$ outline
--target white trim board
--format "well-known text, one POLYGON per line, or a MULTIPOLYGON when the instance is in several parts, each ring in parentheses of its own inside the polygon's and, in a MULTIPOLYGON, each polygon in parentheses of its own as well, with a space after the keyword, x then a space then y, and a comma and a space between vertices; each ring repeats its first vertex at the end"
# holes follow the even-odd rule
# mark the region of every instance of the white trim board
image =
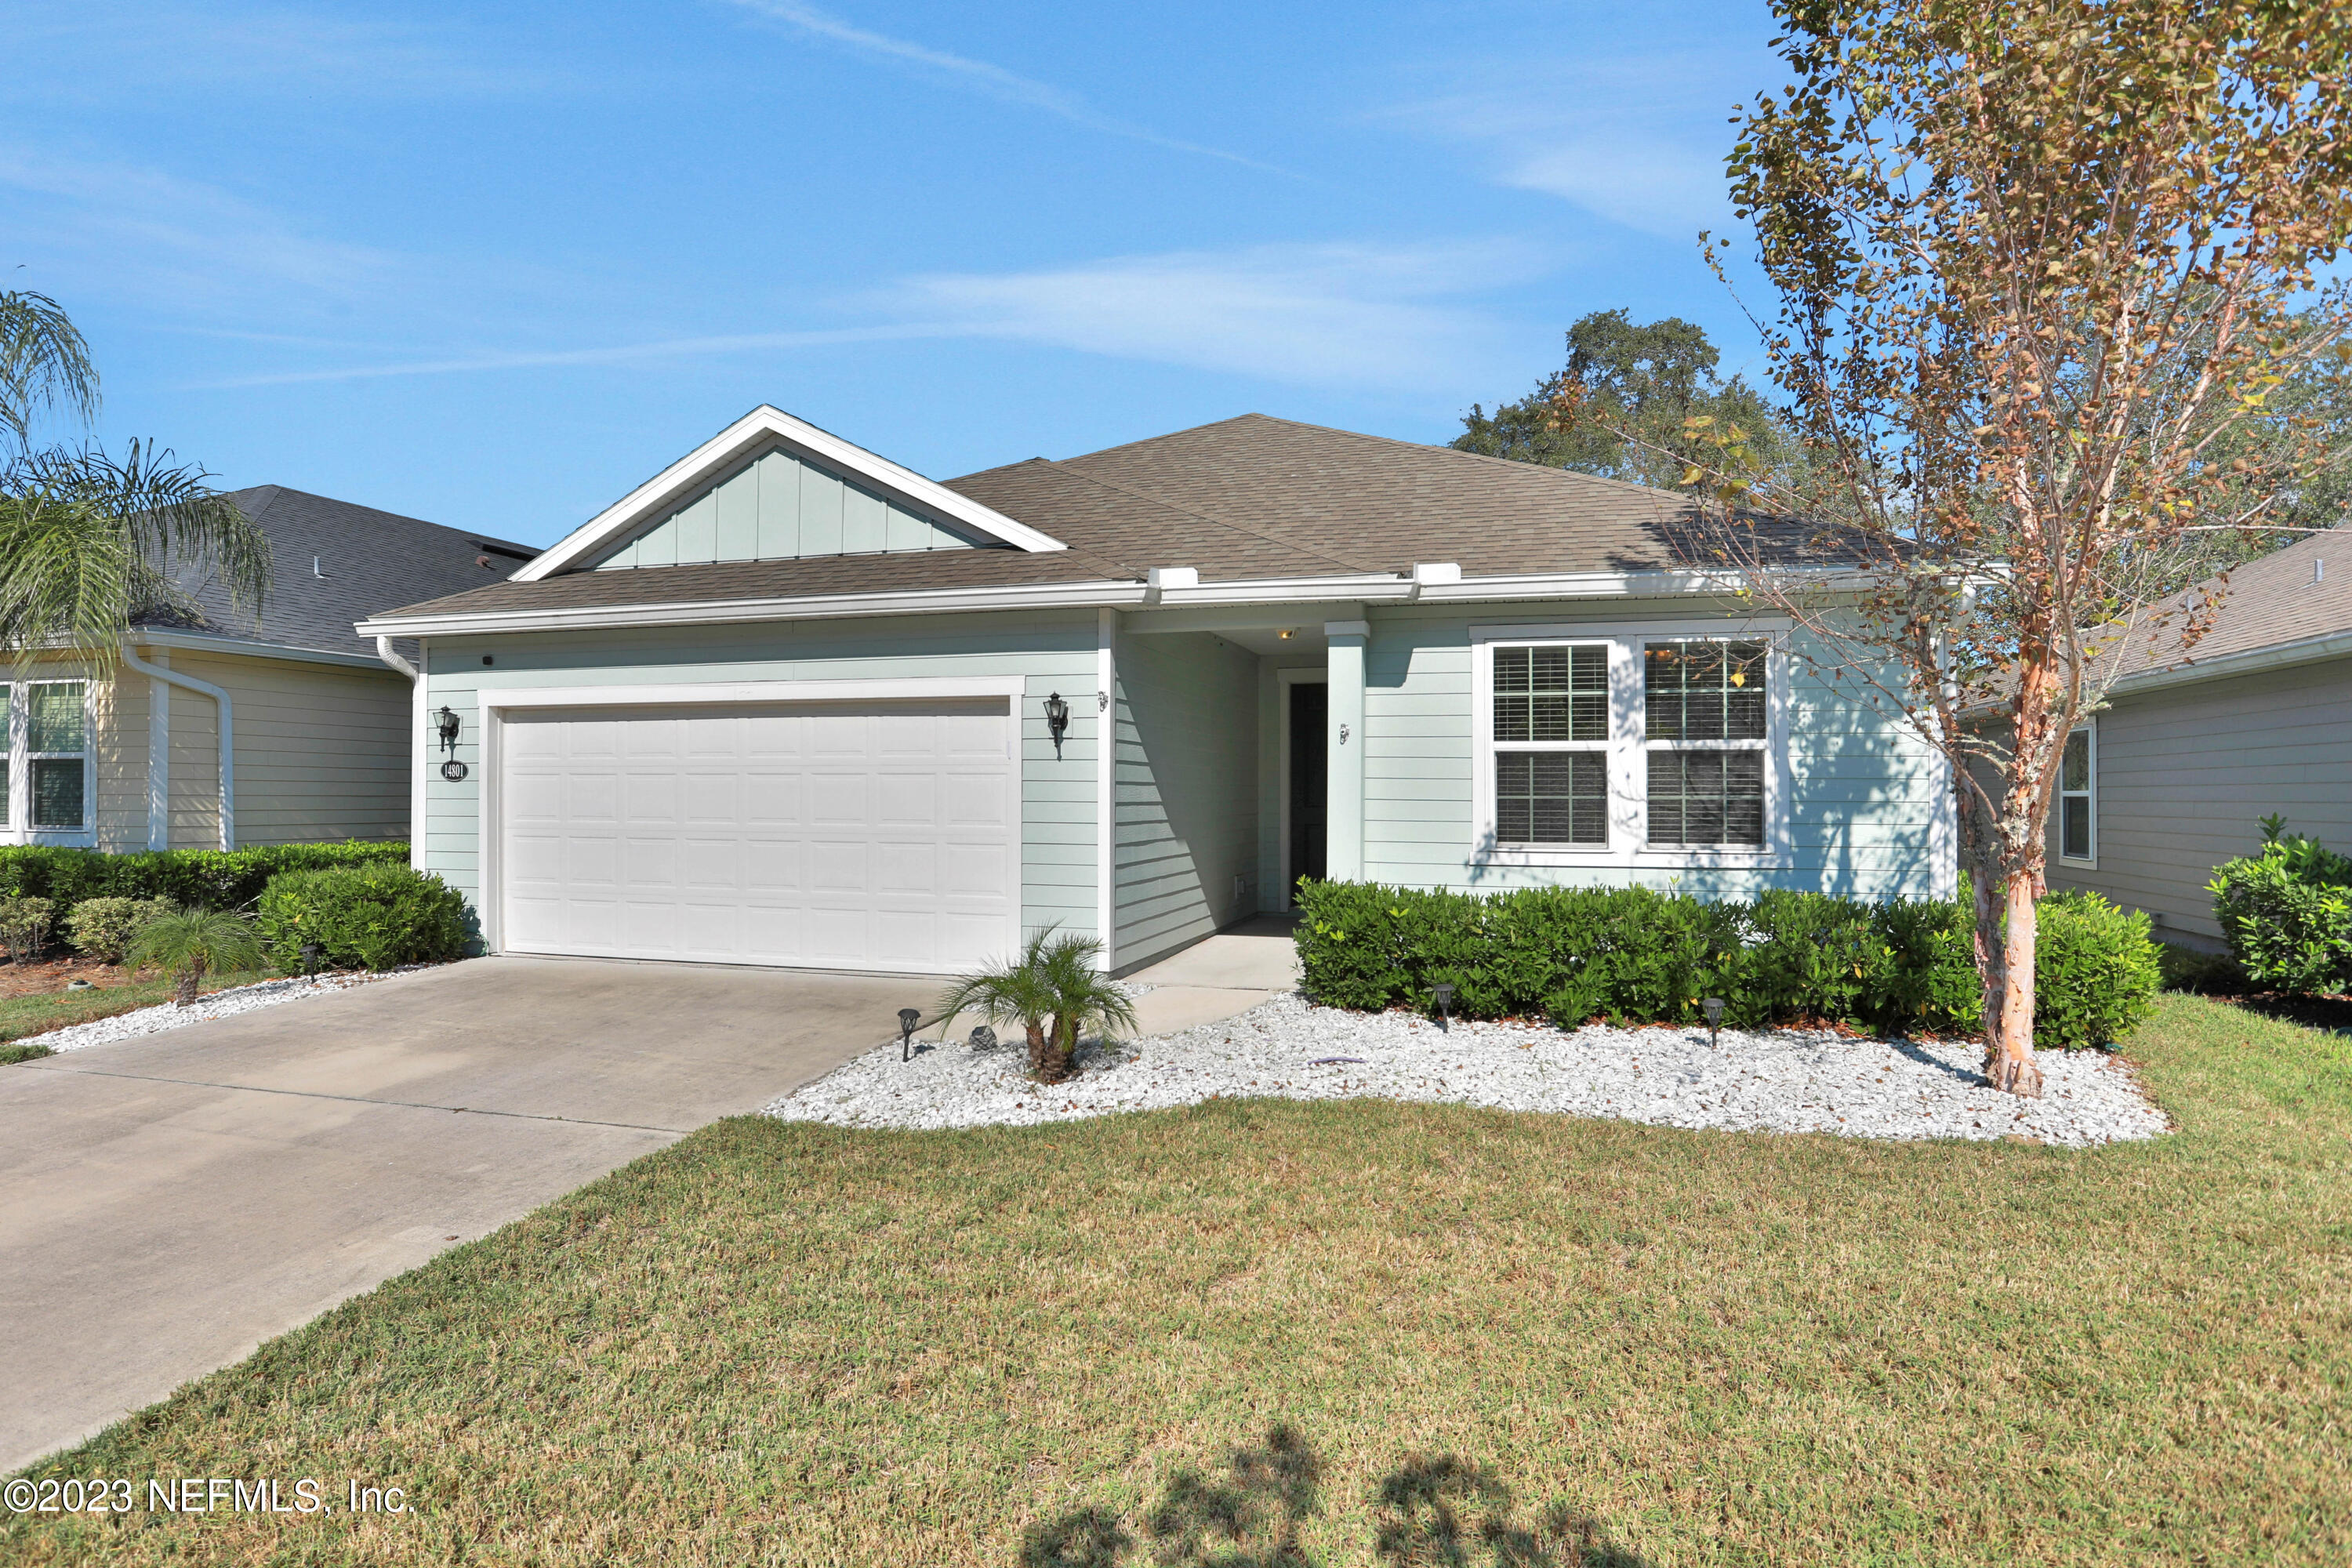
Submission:
POLYGON ((634 531, 750 458, 780 447, 849 474, 891 494, 917 510, 936 512, 1010 546, 1032 552, 1066 550, 1064 543, 899 465, 778 409, 762 404, 663 470, 514 573, 509 581, 537 582, 580 565, 604 548, 621 543, 634 531))
MULTIPOLYGON (((905 701, 1003 700, 1008 715, 1007 747, 1014 815, 1006 952, 1018 951, 1023 932, 1025 868, 1025 756, 1022 739, 1026 681, 1022 676, 997 676, 610 686, 568 686, 476 689, 479 783, 478 799, 477 847, 479 873, 478 905, 486 952, 503 952, 502 758, 505 715, 510 711, 541 711, 583 709, 737 706, 749 704, 841 703, 905 701)), ((810 964, 761 966, 795 969, 829 967, 810 964)))
POLYGON ((1721 618, 1471 626, 1473 794, 1467 864, 1472 867, 1570 868, 1582 867, 1666 871, 1708 868, 1781 869, 1793 863, 1791 784, 1789 758, 1791 663, 1787 648, 1788 621, 1780 617, 1721 618), (1643 642, 1683 638, 1744 638, 1767 644, 1767 725, 1765 741, 1746 746, 1762 752, 1765 767, 1765 843, 1762 847, 1651 846, 1647 841, 1645 758, 1654 744, 1644 737, 1643 642), (1603 644, 1610 648, 1609 843, 1600 846, 1502 847, 1496 842, 1496 775, 1493 701, 1494 647, 1524 643, 1603 644))

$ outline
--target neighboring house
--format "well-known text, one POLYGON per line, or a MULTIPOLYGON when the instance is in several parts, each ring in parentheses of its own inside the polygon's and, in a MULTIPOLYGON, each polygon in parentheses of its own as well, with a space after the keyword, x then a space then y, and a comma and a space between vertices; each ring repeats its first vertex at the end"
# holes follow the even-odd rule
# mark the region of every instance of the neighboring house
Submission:
POLYGON ((56 660, 0 663, 0 703, 7 716, 0 842, 85 846, 117 851, 347 839, 398 839, 409 835, 415 709, 410 681, 351 629, 354 620, 388 605, 499 579, 531 558, 525 547, 278 486, 237 490, 232 498, 270 542, 277 584, 257 619, 235 615, 220 584, 208 579, 183 582, 199 615, 143 617, 126 640, 125 658, 107 681, 56 660))
POLYGON ((362 632, 424 640, 426 705, 456 725, 443 768, 427 771, 422 861, 467 893, 493 951, 927 972, 960 969, 1046 925, 1106 939, 1108 964, 1124 972, 1251 914, 1283 910, 1302 874, 1465 889, 1636 880, 1709 894, 1784 886, 1874 896, 1946 892, 1955 868, 1948 795, 1940 761, 1821 683, 1790 647, 1790 630, 1677 563, 1681 498, 1580 474, 1249 416, 1056 462, 1037 458, 940 484, 766 406, 671 466, 503 583, 376 616, 362 632))
POLYGON ((2352 529, 2312 536, 2193 590, 2190 598, 2221 595, 2210 630, 2183 652, 2178 620, 2128 638, 2107 705, 2071 736, 2051 821, 2047 881, 2053 888, 2091 889, 2151 915, 2161 938, 2218 951, 2221 934, 2205 889, 2216 866, 2260 848, 2262 816, 2284 815, 2289 828, 2341 849, 2352 848, 2352 529))

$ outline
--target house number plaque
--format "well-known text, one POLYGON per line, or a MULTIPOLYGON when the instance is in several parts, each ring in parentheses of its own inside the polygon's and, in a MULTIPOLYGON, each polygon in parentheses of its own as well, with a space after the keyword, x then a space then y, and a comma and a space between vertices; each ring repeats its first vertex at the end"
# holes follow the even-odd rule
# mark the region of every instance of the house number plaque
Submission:
POLYGON ((467 765, 461 762, 451 760, 442 763, 440 769, 441 776, 446 780, 451 782, 460 782, 467 776, 467 765))

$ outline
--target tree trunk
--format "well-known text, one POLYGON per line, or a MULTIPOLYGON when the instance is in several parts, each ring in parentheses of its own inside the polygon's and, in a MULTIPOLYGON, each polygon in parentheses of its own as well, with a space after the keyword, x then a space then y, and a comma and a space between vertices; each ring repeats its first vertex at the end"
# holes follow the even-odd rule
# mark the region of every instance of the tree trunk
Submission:
POLYGON ((203 972, 200 966, 191 963, 183 968, 176 976, 175 1005, 184 1007, 194 1005, 198 998, 198 988, 203 972))
POLYGON ((1031 1078, 1046 1082, 1047 1058, 1046 1031, 1043 1021, 1030 1020, 1025 1024, 1027 1047, 1028 1068, 1031 1078))
POLYGON ((2026 1098, 2039 1098, 2042 1089, 2042 1076, 2032 1047, 2034 1005, 2036 919, 2033 887, 2037 879, 2029 873, 2013 876, 2007 884, 2007 924, 2000 1005, 1997 1018, 1989 1020, 1986 1079, 1991 1087, 2026 1098))
POLYGON ((1998 890, 1999 885, 1989 868, 1979 864, 1969 868, 1974 923, 1974 950, 1981 989, 1981 1022, 1988 1043, 1996 1038, 2004 999, 2006 969, 1998 890))
POLYGON ((1063 1082, 1073 1075, 1075 1068, 1076 1032, 1075 1021, 1056 1017, 1050 1025, 1044 1051, 1044 1066, 1037 1075, 1041 1082, 1052 1084, 1063 1082))

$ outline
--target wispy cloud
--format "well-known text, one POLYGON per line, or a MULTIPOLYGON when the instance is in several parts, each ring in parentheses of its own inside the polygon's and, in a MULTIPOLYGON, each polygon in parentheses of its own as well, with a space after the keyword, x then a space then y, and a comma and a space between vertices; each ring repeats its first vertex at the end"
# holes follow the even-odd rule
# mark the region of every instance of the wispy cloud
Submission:
POLYGON ((1045 112, 1089 130, 1176 151, 1210 157, 1271 173, 1286 173, 1269 164, 1221 149, 1173 137, 1097 110, 1076 93, 1014 73, 996 65, 863 28, 795 0, 729 0, 740 8, 878 60, 930 74, 998 100, 1045 112))
POLYGON ((38 286, 56 287, 51 279, 71 279, 84 289, 145 303, 184 307, 242 297, 286 305, 292 296, 356 298, 380 287, 404 268, 400 258, 379 249, 308 237, 277 215, 217 186, 134 165, 57 156, 33 148, 0 144, 0 192, 7 193, 18 257, 44 275, 38 286))
POLYGON ((1473 376, 1507 351, 1507 331, 1475 302, 1481 293, 1543 274, 1551 263, 1515 243, 1470 242, 1416 246, 1288 245, 1132 257, 1012 273, 931 273, 835 302, 840 312, 869 320, 835 327, 681 337, 563 349, 478 350, 263 372, 205 382, 205 387, 244 387, 677 362, 885 342, 988 338, 1305 384, 1416 388, 1473 376))
POLYGON ((257 374, 194 384, 201 388, 236 388, 547 368, 620 365, 666 360, 692 360, 757 352, 769 352, 869 342, 966 335, 952 324, 910 324, 792 331, 713 335, 568 350, 485 352, 429 359, 395 360, 356 365, 257 374))
POLYGON ((1393 112, 1393 117, 1441 137, 1476 146, 1497 183, 1559 196, 1612 222, 1666 237, 1686 238, 1729 217, 1722 159, 1730 143, 1727 111, 1761 80, 1765 61, 1744 46, 1662 53, 1622 54, 1565 61, 1486 61, 1454 68, 1444 90, 1393 112))
POLYGON ((279 5, 235 4, 233 0, 26 0, 11 8, 11 55, 31 68, 12 72, 0 93, 9 98, 93 102, 158 91, 203 92, 231 85, 249 93, 313 92, 327 88, 345 96, 509 96, 554 86, 561 76, 540 60, 523 58, 460 24, 378 18, 354 19, 279 5))
POLYGON ((1012 274, 940 273, 911 278, 882 296, 906 315, 954 322, 967 334, 1033 342, 1097 353, 1307 384, 1409 386, 1451 377, 1492 353, 1501 329, 1468 300, 1489 289, 1540 275, 1549 265, 1524 247, 1500 241, 1415 246, 1284 245, 1145 256, 1012 274))

